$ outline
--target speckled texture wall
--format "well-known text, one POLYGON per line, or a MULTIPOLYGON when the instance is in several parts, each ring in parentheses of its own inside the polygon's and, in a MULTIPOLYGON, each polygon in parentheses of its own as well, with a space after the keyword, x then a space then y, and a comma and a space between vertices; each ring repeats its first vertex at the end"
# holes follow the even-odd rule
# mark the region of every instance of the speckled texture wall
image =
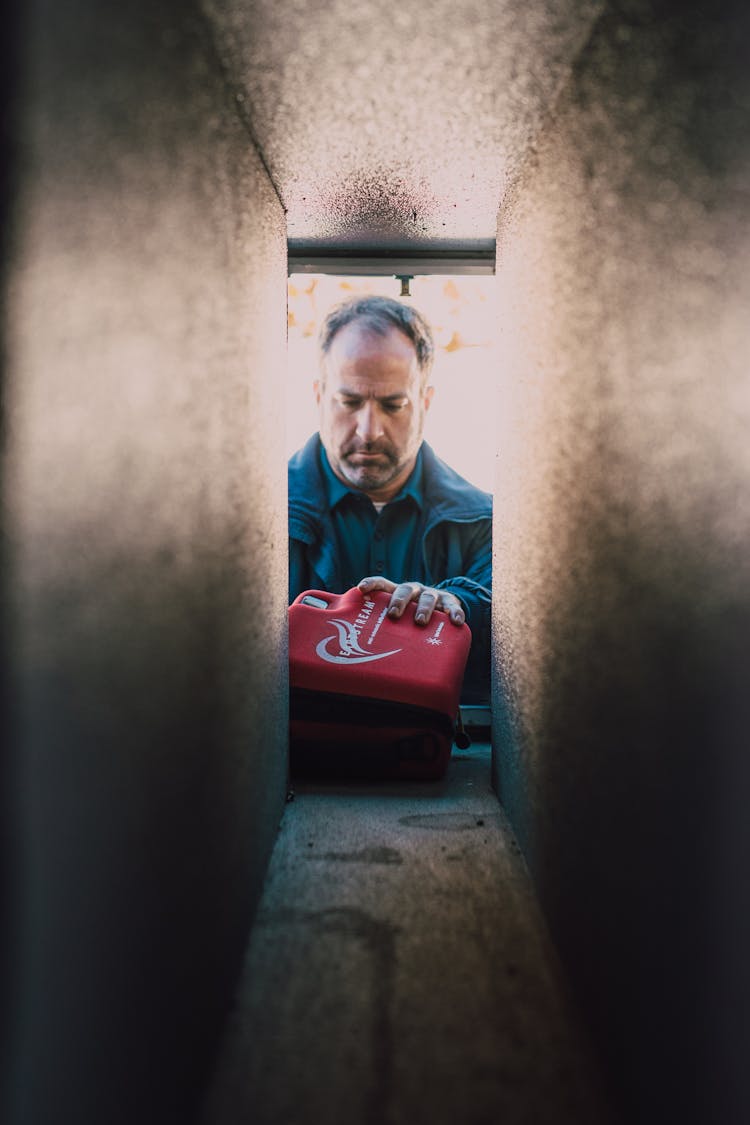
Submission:
POLYGON ((738 1123, 750 1118, 750 1096, 744 1052, 750 1015, 748 854, 747 643, 750 636, 750 384, 750 271, 747 16, 728 3, 701 14, 693 6, 637 3, 613 4, 599 22, 519 184, 500 210, 497 253, 503 347, 496 516, 495 707, 498 788, 526 851, 559 949, 627 1108, 627 1120, 738 1123))
POLYGON ((286 506, 281 435, 285 338, 285 232, 282 208, 229 95, 203 21, 189 4, 160 0, 119 5, 76 0, 63 6, 40 0, 26 12, 18 118, 21 155, 10 288, 6 387, 5 527, 9 545, 10 660, 14 701, 16 939, 13 1107, 5 1121, 29 1123, 189 1121, 229 999, 284 798, 286 769, 286 506))
POLYGON ((422 4, 385 0, 201 0, 215 28, 220 51, 236 86, 236 95, 259 142, 289 213, 289 236, 296 247, 460 248, 493 246, 498 201, 589 32, 592 21, 602 6, 600 0, 505 0, 489 4, 481 0, 435 0, 422 4))

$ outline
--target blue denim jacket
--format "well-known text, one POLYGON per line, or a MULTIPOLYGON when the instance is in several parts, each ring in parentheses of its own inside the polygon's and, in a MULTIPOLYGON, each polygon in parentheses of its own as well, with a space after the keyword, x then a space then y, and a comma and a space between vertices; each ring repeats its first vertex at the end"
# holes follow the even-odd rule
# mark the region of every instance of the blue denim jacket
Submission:
MULTIPOLYGON (((430 446, 423 442, 424 498, 428 516, 423 543, 423 573, 411 575, 386 575, 393 580, 412 579, 440 589, 448 589, 461 599, 472 634, 472 648, 462 694, 464 702, 485 702, 489 696, 492 547, 492 497, 468 482, 436 456, 430 446)), ((289 461, 289 601, 308 588, 342 593, 332 525, 327 506, 325 487, 319 467, 320 440, 316 433, 289 461)))

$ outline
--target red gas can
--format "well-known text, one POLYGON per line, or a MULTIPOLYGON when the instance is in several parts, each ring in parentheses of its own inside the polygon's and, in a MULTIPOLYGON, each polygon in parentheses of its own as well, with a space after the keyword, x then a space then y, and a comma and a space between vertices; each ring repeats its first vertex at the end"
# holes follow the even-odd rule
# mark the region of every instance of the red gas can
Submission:
POLYGON ((427 627, 414 623, 415 605, 410 605, 398 621, 387 616, 390 594, 380 591, 364 594, 356 586, 342 595, 312 590, 299 595, 289 609, 290 673, 290 744, 293 770, 397 778, 439 778, 444 774, 450 755, 463 675, 471 643, 470 628, 452 624, 446 614, 435 610, 427 627))

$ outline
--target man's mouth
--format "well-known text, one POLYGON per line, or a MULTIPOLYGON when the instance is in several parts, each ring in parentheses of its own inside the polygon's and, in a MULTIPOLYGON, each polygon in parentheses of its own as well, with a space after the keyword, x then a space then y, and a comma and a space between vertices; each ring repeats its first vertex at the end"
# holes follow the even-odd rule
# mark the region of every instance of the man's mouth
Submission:
POLYGON ((368 460, 388 459, 388 454, 385 450, 371 449, 355 449, 348 451, 344 455, 347 460, 357 459, 368 460))

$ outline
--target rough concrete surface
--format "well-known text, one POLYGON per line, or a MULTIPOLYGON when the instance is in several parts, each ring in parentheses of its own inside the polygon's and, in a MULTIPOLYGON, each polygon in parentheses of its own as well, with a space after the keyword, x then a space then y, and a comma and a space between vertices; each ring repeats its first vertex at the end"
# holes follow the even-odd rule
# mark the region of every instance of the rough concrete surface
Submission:
POLYGON ((426 4, 363 0, 294 0, 280 4, 272 0, 204 0, 221 53, 242 105, 288 211, 289 238, 299 247, 313 241, 316 247, 376 246, 493 246, 499 201, 603 5, 596 0, 533 3, 432 0, 426 4))
POLYGON ((204 1115, 204 1125, 232 1125, 245 1119, 263 1125, 434 1125, 605 1123, 608 1119, 595 1090, 594 1071, 565 994, 519 850, 489 784, 489 746, 455 753, 444 783, 305 786, 287 808, 251 940, 245 974, 204 1115))
POLYGON ((750 941, 750 902, 747 889, 747 642, 750 635, 750 383, 749 85, 743 51, 749 27, 737 9, 634 4, 616 7, 600 22, 498 225, 499 322, 502 329, 496 505, 495 704, 498 788, 532 869, 556 941, 634 1121, 745 1122, 750 1114, 750 1091, 740 1053, 750 1015, 746 949, 750 941))
POLYGON ((180 3, 105 5, 80 0, 64 7, 40 1, 28 11, 19 56, 17 188, 9 281, 4 399, 4 530, 8 563, 4 591, 11 620, 5 643, 13 699, 15 956, 10 973, 15 993, 10 1121, 31 1123, 184 1121, 231 993, 283 802, 286 746, 286 542, 284 465, 266 452, 281 437, 283 388, 274 378, 285 362, 285 236, 282 208, 237 115, 199 16, 180 3))
MULTIPOLYGON (((487 246, 498 233, 500 361, 495 612, 495 778, 530 867, 564 965, 632 1121, 747 1125, 750 912, 747 639, 750 634, 748 379, 750 281, 747 24, 745 4, 628 0, 598 4, 380 4, 204 0, 207 22, 192 3, 34 0, 19 19, 9 228, 3 383, 3 630, 12 718, 14 886, 22 891, 11 974, 16 991, 12 1125, 188 1120, 241 955, 283 796, 285 709, 285 547, 280 374, 284 369, 284 206, 294 239, 330 246, 487 246)), ((465 1120, 468 1096, 484 1119, 594 1120, 536 927, 538 918, 494 810, 473 827, 456 808, 438 833, 409 818, 445 813, 437 790, 374 805, 369 794, 305 795, 286 818, 245 993, 215 1105, 228 1123, 236 1106, 285 1113, 295 1089, 282 1047, 300 1033, 299 1105, 323 1112, 303 1049, 327 1077, 332 1061, 318 1027, 354 1028, 323 1110, 363 1119, 465 1120)))

